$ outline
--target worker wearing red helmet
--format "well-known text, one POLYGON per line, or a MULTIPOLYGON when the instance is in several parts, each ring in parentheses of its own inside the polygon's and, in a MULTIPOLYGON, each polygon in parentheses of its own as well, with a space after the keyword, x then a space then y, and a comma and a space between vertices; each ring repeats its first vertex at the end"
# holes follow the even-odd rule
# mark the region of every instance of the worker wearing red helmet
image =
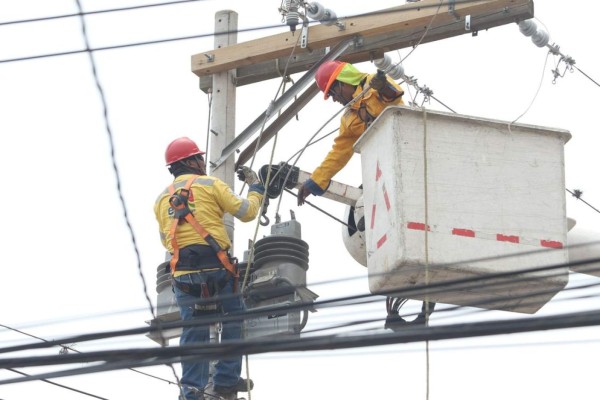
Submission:
MULTIPOLYGON (((254 172, 245 166, 238 173, 238 177, 249 185, 247 199, 236 195, 226 183, 217 178, 207 175, 203 153, 190 138, 182 137, 171 142, 166 149, 165 158, 168 169, 174 177, 173 183, 159 195, 154 206, 155 215, 159 225, 160 237, 163 245, 171 255, 170 265, 173 286, 182 321, 188 321, 207 317, 207 313, 239 314, 244 308, 240 296, 234 296, 238 291, 237 271, 226 254, 231 245, 223 220, 224 214, 228 213, 244 222, 252 221, 258 215, 264 192, 264 187, 254 172)), ((218 360, 215 365, 212 384, 207 387, 209 379, 209 361, 203 357, 182 361, 181 400, 203 399, 205 393, 213 398, 236 399, 238 391, 245 391, 254 384, 240 377, 242 356, 218 360)), ((184 326, 180 338, 180 345, 210 343, 209 325, 200 323, 184 326)), ((222 323, 221 341, 237 340, 241 338, 242 320, 227 320, 222 323)))
POLYGON ((361 72, 351 64, 339 61, 330 61, 322 64, 317 71, 315 77, 318 86, 323 93, 326 101, 330 96, 336 102, 347 105, 356 99, 348 108, 342 116, 339 133, 335 139, 332 148, 320 165, 303 184, 298 193, 298 206, 304 204, 306 198, 311 194, 320 196, 326 191, 333 176, 345 166, 353 155, 353 145, 371 123, 388 105, 404 105, 402 98, 403 92, 401 87, 380 70, 375 74, 369 74, 361 72))

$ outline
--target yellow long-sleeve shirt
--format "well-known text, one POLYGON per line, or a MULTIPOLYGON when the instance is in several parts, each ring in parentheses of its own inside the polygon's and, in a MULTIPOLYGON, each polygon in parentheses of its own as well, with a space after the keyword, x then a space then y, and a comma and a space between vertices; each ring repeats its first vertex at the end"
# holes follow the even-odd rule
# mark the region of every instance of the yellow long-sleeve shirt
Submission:
MULTIPOLYGON (((387 107, 391 105, 404 105, 402 97, 389 101, 385 99, 374 89, 369 89, 365 94, 347 109, 341 118, 340 130, 329 153, 319 166, 314 171, 311 176, 311 180, 323 190, 326 190, 333 176, 343 168, 349 161, 353 154, 353 145, 364 132, 368 126, 367 122, 363 120, 359 114, 360 108, 365 109, 368 114, 374 119, 387 107)), ((363 86, 358 85, 352 97, 355 98, 363 91, 363 86)), ((402 93, 404 92, 395 81, 388 79, 388 81, 402 93)), ((368 84, 374 75, 367 76, 366 84, 368 84)))
MULTIPOLYGON (((223 220, 224 214, 227 213, 244 222, 252 221, 258 214, 263 195, 255 190, 250 189, 247 198, 243 198, 235 194, 226 183, 215 177, 198 175, 190 188, 190 195, 188 201, 188 205, 194 217, 225 251, 231 247, 231 242, 227 234, 223 220)), ((172 254, 173 248, 169 234, 173 221, 174 213, 169 203, 170 194, 167 187, 158 197, 154 206, 155 215, 159 225, 160 239, 167 250, 172 254)), ((194 244, 208 245, 202 237, 189 223, 183 223, 178 226, 176 231, 177 243, 180 248, 194 244)), ((174 181, 175 190, 181 189, 193 175, 185 174, 177 177, 174 181)))

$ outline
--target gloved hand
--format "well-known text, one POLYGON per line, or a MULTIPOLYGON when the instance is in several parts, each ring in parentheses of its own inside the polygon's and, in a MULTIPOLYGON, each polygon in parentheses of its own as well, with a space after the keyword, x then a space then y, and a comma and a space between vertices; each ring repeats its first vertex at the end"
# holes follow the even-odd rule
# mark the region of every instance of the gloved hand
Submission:
POLYGON ((378 69, 376 75, 371 79, 370 83, 370 87, 378 91, 382 90, 386 85, 387 83, 387 79, 386 75, 384 71, 380 69, 378 69))
POLYGON ((242 166, 238 168, 236 172, 239 180, 244 182, 250 185, 257 183, 259 183, 259 180, 257 175, 253 170, 248 167, 244 166, 242 166))
POLYGON ((299 207, 305 203, 305 199, 312 193, 306 185, 306 181, 298 190, 297 199, 297 203, 299 207))

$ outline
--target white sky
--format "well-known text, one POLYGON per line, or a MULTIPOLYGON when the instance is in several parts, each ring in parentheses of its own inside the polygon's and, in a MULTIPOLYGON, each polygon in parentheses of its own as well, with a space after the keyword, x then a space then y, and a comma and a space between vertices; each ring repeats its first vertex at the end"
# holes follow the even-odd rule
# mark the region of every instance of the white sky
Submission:
MULTIPOLYGON (((0 280, 2 307, 0 323, 48 340, 84 333, 138 327, 151 318, 137 267, 137 259, 119 200, 99 95, 93 79, 87 53, 0 64, 0 159, 4 237, 4 278, 0 280)), ((429 372, 429 399, 597 399, 596 373, 592 362, 600 351, 598 327, 430 343, 429 366, 424 343, 348 351, 250 356, 250 375, 257 385, 251 396, 259 400, 322 398, 357 399, 375 395, 401 399, 425 399, 429 372)), ((565 146, 567 188, 582 190, 585 201, 600 207, 600 191, 595 173, 600 169, 596 116, 599 87, 576 70, 552 83, 551 71, 557 60, 551 56, 544 69, 547 50, 538 48, 512 24, 503 27, 419 46, 404 63, 406 73, 433 90, 435 97, 462 114, 511 122, 529 109, 518 122, 569 130, 574 137, 565 146)), ((209 104, 190 68, 190 56, 214 48, 213 37, 98 52, 93 53, 106 98, 123 195, 141 259, 143 273, 152 302, 156 301, 155 282, 156 266, 165 259, 152 209, 155 197, 172 179, 163 164, 164 148, 173 138, 187 134, 205 147, 209 104)), ((202 34, 213 33, 215 11, 227 9, 239 12, 239 29, 280 24, 279 1, 259 2, 215 0, 86 17, 92 48, 202 34)), ((309 288, 325 299, 368 292, 366 270, 348 255, 341 241, 340 225, 309 206, 298 208, 288 194, 280 211, 285 221, 291 208, 302 225, 302 237, 310 246, 309 288), (357 278, 345 283, 322 285, 316 283, 351 277, 357 278)), ((578 67, 596 81, 600 80, 600 59, 594 34, 600 7, 596 2, 573 0, 568 2, 536 1, 534 14, 563 52, 575 59, 578 67)), ((83 43, 79 18, 67 18, 35 23, 0 26, 0 60, 82 49, 83 43)), ((54 380, 62 384, 112 400, 136 398, 177 399, 176 386, 126 370, 54 380)), ((274 162, 288 160, 339 107, 316 97, 281 133, 274 162)), ((236 133, 241 132, 275 98, 278 80, 238 88, 236 133)), ((0 22, 75 13, 76 1, 0 1, 0 22)), ((43 398, 69 400, 89 397, 41 382, 0 386, 0 400, 43 398)), ((368 307, 319 312, 309 317, 309 327, 385 314, 384 302, 368 307)), ((364 3, 334 0, 322 3, 342 16, 392 7, 399 2, 376 0, 364 3)), ((78 351, 153 346, 153 342, 143 337, 77 344, 78 351)), ((596 308, 597 299, 565 302, 561 293, 537 314, 544 315, 596 308)), ((567 198, 567 213, 582 227, 594 229, 600 216, 584 203, 567 198)), ((297 165, 311 172, 330 148, 331 138, 311 147, 297 165)), ((86 12, 152 3, 144 1, 81 1, 86 12)), ((335 179, 356 186, 360 184, 360 160, 357 155, 335 179)), ((235 254, 241 258, 242 246, 254 234, 254 224, 237 225, 235 254)), ((34 340, 21 334, 0 329, 0 347, 34 340)), ((310 199, 341 219, 345 207, 323 199, 310 199)), ((239 34, 238 42, 286 31, 283 25, 278 29, 239 34)), ((173 374, 168 367, 154 367, 143 371, 173 382, 173 374)), ((488 312, 483 319, 516 318, 509 312, 488 312)), ((598 278, 574 273, 571 280, 594 284, 598 278)), ((254 166, 264 164, 270 155, 271 146, 265 146, 254 166)), ((2 369, 0 380, 19 376, 2 369)), ((428 108, 448 111, 433 99, 428 108)), ((375 67, 364 62, 360 68, 372 72, 375 67)), ((454 322, 474 321, 476 317, 465 316, 454 322)), ((420 305, 415 302, 404 311, 412 312, 420 305)), ((29 374, 40 373, 41 369, 22 369, 29 374)), ((271 233, 261 226, 258 237, 271 233)), ((337 126, 337 117, 326 131, 337 126)))

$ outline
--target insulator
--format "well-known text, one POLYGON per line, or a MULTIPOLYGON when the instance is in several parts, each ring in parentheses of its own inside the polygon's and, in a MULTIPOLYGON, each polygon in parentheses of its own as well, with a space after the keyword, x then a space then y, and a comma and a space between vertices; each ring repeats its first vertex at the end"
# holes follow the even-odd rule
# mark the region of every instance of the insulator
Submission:
POLYGON ((540 29, 531 37, 532 41, 536 46, 540 47, 544 47, 548 44, 549 40, 549 34, 545 31, 540 29))
POLYGON ((535 34, 537 30, 537 26, 535 22, 532 19, 528 20, 522 21, 518 23, 519 29, 522 34, 528 37, 529 37, 535 34))
POLYGON ((293 33, 296 29, 296 27, 299 23, 298 3, 294 0, 286 0, 285 3, 287 11, 286 16, 286 23, 290 28, 293 33))
POLYGON ((309 257, 308 244, 299 238, 280 235, 272 235, 255 242, 254 262, 252 268, 252 274, 249 280, 247 295, 250 303, 259 302, 264 300, 294 293, 298 287, 306 287, 306 272, 309 268, 308 261, 309 257))
POLYGON ((320 3, 316 2, 311 2, 308 6, 306 10, 307 16, 312 19, 315 20, 319 21, 325 17, 325 9, 320 3))
POLYGON ((324 25, 329 26, 334 25, 337 21, 337 16, 335 12, 333 10, 329 9, 325 9, 325 17, 319 21, 324 25))
POLYGON ((297 12, 288 12, 286 16, 286 22, 289 27, 290 27, 291 31, 295 31, 296 27, 299 23, 299 13, 297 12))
POLYGON ((400 64, 395 64, 388 72, 388 74, 392 79, 397 80, 401 79, 404 75, 404 69, 402 65, 400 64))
POLYGON ((392 65, 392 61, 391 57, 387 54, 386 55, 385 53, 383 58, 374 60, 374 63, 377 68, 382 70, 386 70, 392 65))

